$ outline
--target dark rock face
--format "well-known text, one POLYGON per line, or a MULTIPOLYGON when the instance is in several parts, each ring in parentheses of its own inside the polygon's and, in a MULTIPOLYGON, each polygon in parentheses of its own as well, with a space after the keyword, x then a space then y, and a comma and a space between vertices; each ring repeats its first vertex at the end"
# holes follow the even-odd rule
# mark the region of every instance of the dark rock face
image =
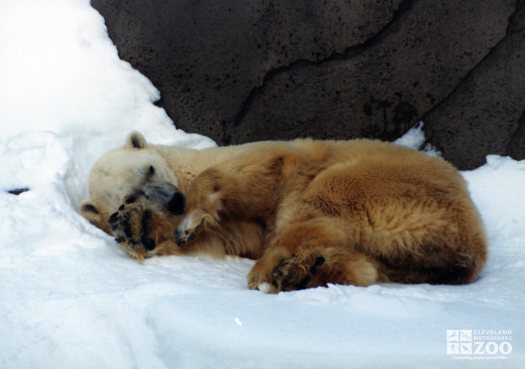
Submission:
POLYGON ((461 167, 472 168, 484 163, 484 154, 491 153, 511 156, 518 159, 525 159, 525 8, 523 0, 521 5, 513 15, 503 38, 494 45, 483 59, 467 75, 452 93, 442 103, 435 106, 425 117, 427 138, 439 148, 443 149, 444 157, 452 161, 460 158, 461 167))
POLYGON ((228 0, 167 0, 141 1, 93 0, 92 4, 105 17, 110 34, 122 57, 147 76, 162 91, 162 103, 179 128, 208 135, 222 145, 265 139, 288 139, 296 137, 339 138, 370 137, 392 139, 401 135, 418 120, 423 119, 428 140, 444 153, 446 158, 462 168, 471 168, 483 163, 486 154, 509 154, 517 158, 525 158, 525 0, 366 0, 284 1, 258 0, 243 2, 228 0))

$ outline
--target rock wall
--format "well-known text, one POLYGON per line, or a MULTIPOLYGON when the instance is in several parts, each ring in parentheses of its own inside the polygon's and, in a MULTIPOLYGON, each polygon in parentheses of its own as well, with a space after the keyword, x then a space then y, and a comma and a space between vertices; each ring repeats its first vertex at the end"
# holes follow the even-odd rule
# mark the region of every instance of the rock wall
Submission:
POLYGON ((110 34, 122 57, 152 80, 162 94, 162 104, 179 128, 208 135, 222 145, 265 139, 286 139, 302 136, 325 138, 375 137, 388 140, 400 136, 418 120, 424 120, 427 139, 459 168, 472 168, 483 163, 486 154, 511 155, 519 160, 525 158, 525 0, 326 0, 322 1, 306 0, 285 1, 257 0, 245 2, 230 0, 164 0, 142 1, 93 0, 92 4, 105 18, 110 34))

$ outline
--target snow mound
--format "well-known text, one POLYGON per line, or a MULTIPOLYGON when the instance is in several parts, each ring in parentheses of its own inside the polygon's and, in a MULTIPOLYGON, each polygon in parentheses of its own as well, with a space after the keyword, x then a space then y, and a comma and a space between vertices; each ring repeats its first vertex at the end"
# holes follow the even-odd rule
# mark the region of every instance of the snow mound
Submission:
MULTIPOLYGON (((0 42, 3 52, 0 62, 0 206, 3 215, 0 224, 0 368, 79 368, 380 368, 449 368, 520 368, 524 361, 525 260, 525 163, 489 155, 487 165, 464 174, 487 227, 490 244, 490 260, 479 282, 466 286, 378 285, 367 288, 338 286, 271 295, 247 289, 245 278, 253 262, 239 257, 218 261, 201 258, 164 257, 148 260, 142 265, 124 255, 112 238, 83 220, 75 210, 80 200, 86 196, 88 170, 101 153, 122 143, 129 130, 140 130, 153 142, 200 147, 214 145, 210 139, 177 131, 163 110, 152 104, 160 95, 150 82, 118 57, 99 14, 84 0, 0 1, 0 42), (511 330, 512 353, 470 356, 446 354, 450 343, 446 331, 511 330), (17 196, 7 190, 28 189, 17 196), (480 360, 458 360, 470 357, 480 360)), ((419 135, 418 146, 425 141, 417 130, 409 135, 419 135)))
POLYGON ((76 203, 87 194, 84 182, 95 159, 110 147, 122 144, 129 131, 133 129, 147 133, 149 139, 162 144, 175 144, 205 147, 215 144, 210 140, 199 135, 188 135, 176 130, 164 110, 151 103, 161 98, 159 92, 145 77, 118 58, 117 50, 109 39, 103 18, 84 0, 54 0, 43 2, 26 0, 0 2, 0 43, 2 50, 0 61, 0 120, 2 127, 0 138, 0 167, 13 169, 0 177, 0 189, 27 187, 35 188, 57 175, 63 179, 72 198, 76 203))

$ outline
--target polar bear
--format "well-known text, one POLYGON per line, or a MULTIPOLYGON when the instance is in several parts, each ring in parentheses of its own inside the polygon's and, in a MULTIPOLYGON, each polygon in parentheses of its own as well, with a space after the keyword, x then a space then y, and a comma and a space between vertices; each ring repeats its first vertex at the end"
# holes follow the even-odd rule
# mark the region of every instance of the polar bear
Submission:
POLYGON ((303 139, 288 141, 271 141, 208 149, 199 151, 148 144, 141 134, 134 132, 128 138, 124 147, 107 152, 95 164, 90 175, 90 199, 81 203, 81 213, 90 221, 114 236, 129 254, 139 259, 155 255, 183 255, 203 253, 215 255, 239 255, 257 260, 248 277, 248 287, 272 292, 295 290, 334 283, 364 286, 381 282, 462 284, 475 281, 486 262, 487 246, 482 223, 461 176, 449 163, 409 148, 372 140, 326 141, 303 139))

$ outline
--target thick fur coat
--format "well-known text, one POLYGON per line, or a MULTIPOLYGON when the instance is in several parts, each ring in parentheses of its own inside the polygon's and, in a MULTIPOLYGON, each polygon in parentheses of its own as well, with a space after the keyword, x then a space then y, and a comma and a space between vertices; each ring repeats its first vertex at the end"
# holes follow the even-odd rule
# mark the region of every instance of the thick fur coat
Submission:
POLYGON ((320 141, 305 139, 283 142, 262 142, 197 151, 148 144, 140 134, 132 132, 123 148, 113 150, 101 157, 94 167, 90 177, 90 199, 81 203, 81 212, 90 221, 114 236, 129 254, 140 259, 154 255, 181 255, 203 253, 219 256, 227 254, 249 257, 258 260, 248 276, 248 286, 274 292, 321 286, 331 283, 350 284, 364 286, 380 282, 465 284, 476 279, 486 261, 487 249, 482 223, 461 175, 447 162, 414 150, 383 142, 370 140, 320 141))

